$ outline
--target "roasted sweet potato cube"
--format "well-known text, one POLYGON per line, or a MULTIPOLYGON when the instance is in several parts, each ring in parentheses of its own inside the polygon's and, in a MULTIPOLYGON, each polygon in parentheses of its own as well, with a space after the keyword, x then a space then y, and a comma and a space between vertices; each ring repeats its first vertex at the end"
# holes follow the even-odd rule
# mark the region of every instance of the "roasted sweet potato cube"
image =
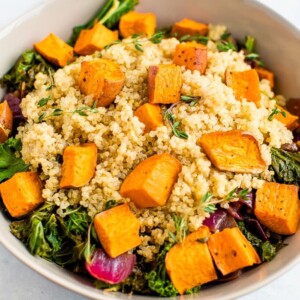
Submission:
POLYGON ((208 51, 206 46, 199 44, 190 42, 188 43, 181 43, 176 46, 175 51, 173 62, 177 65, 186 67, 186 69, 193 71, 197 70, 198 71, 202 74, 204 74, 207 66, 208 55, 208 51))
POLYGON ((237 100, 241 101, 245 99, 250 102, 254 102, 258 107, 260 104, 261 95, 260 90, 260 84, 259 77, 255 69, 244 71, 238 72, 228 71, 227 69, 226 73, 225 78, 227 86, 231 87, 237 100))
POLYGON ((39 53, 46 59, 52 63, 61 67, 63 67, 73 60, 73 48, 56 35, 52 33, 50 33, 45 39, 39 42, 34 44, 34 46, 38 53, 39 53))
POLYGON ((139 221, 129 208, 128 204, 123 204, 102 212, 96 215, 94 219, 94 226, 101 244, 106 252, 110 257, 114 258, 136 247, 141 244, 141 240, 139 236, 140 223, 139 221))
POLYGON ((60 183, 60 188, 70 188, 81 187, 89 183, 94 175, 97 161, 97 146, 93 143, 88 143, 77 146, 67 146, 64 150, 63 154, 62 177, 60 183))
POLYGON ((266 164, 262 157, 259 145, 254 136, 249 133, 238 130, 230 130, 232 131, 220 132, 214 132, 202 135, 198 142, 214 166, 222 171, 257 174, 262 172, 266 169, 266 164))
POLYGON ((173 64, 162 64, 158 66, 150 66, 148 70, 148 94, 150 103, 163 104, 167 104, 176 103, 180 101, 181 90, 182 84, 182 79, 181 68, 173 64))
POLYGON ((257 264, 261 263, 260 258, 254 248, 239 229, 237 226, 233 228, 227 228, 220 232, 212 234, 208 241, 208 246, 216 266, 224 276, 237 270, 257 264))
POLYGON ((145 128, 144 132, 147 133, 151 131, 154 131, 159 127, 164 125, 160 106, 155 104, 146 103, 141 106, 135 111, 134 115, 137 116, 140 121, 141 122, 145 124, 145 128))
POLYGON ((149 37, 153 35, 155 33, 156 25, 156 16, 152 13, 143 13, 132 11, 131 11, 121 17, 119 25, 119 29, 121 34, 124 38, 126 38, 133 35, 134 34, 143 34, 149 37))
POLYGON ((207 35, 208 31, 208 25, 203 23, 197 22, 187 18, 183 19, 179 22, 175 23, 172 27, 171 33, 176 36, 181 37, 185 35, 192 35, 190 36, 197 35, 207 35))
POLYGON ((258 188, 256 195, 255 210, 255 214, 259 221, 273 232, 284 235, 294 234, 297 230, 300 214, 299 202, 298 195, 298 186, 293 185, 281 184, 273 182, 265 182, 262 188, 258 188))
POLYGON ((294 115, 293 115, 283 108, 281 106, 277 105, 277 107, 279 111, 284 113, 284 115, 281 113, 277 114, 274 118, 275 119, 286 125, 287 129, 291 130, 292 131, 296 129, 299 125, 298 120, 298 116, 294 115))
POLYGON ((77 40, 75 44, 74 49, 75 53, 82 55, 88 55, 92 54, 96 51, 101 50, 106 46, 112 43, 118 39, 118 31, 112 31, 104 26, 99 21, 90 29, 81 31, 77 40))
POLYGON ((21 172, 17 173, 12 177, 6 181, 0 184, 0 191, 3 202, 10 215, 15 218, 21 217, 31 212, 41 205, 44 201, 42 197, 42 184, 37 173, 29 171, 30 172, 21 172))
POLYGON ((267 79, 270 83, 270 88, 273 89, 274 85, 274 73, 264 68, 260 67, 255 67, 255 69, 257 72, 260 79, 267 79))
POLYGON ((217 279, 217 275, 213 263, 206 241, 210 234, 209 230, 205 225, 198 230, 187 236, 185 240, 181 244, 179 243, 172 247, 167 254, 165 260, 165 264, 167 272, 173 284, 180 294, 182 294, 187 290, 197 286, 217 279))
POLYGON ((178 175, 181 170, 181 163, 173 156, 167 153, 164 153, 151 156, 143 161, 127 176, 122 185, 120 190, 121 196, 130 198, 138 207, 147 207, 164 206, 170 195, 174 184, 177 180, 178 175))
POLYGON ((0 104, 0 143, 2 143, 6 141, 11 132, 13 124, 13 115, 11 110, 6 100, 0 104))
POLYGON ((78 84, 81 92, 86 95, 93 95, 93 99, 97 101, 97 106, 105 107, 111 104, 122 89, 124 85, 125 81, 125 76, 121 69, 119 65, 111 60, 102 58, 94 61, 86 61, 82 62, 81 67, 78 84))

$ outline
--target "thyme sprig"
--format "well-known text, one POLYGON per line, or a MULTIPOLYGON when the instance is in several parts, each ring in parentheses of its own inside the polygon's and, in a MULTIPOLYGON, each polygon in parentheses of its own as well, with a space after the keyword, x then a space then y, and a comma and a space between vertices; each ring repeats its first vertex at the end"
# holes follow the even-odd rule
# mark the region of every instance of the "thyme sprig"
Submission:
MULTIPOLYGON (((183 35, 185 36, 181 36, 178 40, 181 42, 194 41, 201 44, 206 45, 207 45, 207 44, 209 40, 209 38, 205 36, 199 35, 183 35)), ((176 36, 175 33, 174 36, 176 36)))
POLYGON ((275 107, 272 111, 270 115, 268 116, 268 120, 271 121, 272 121, 275 116, 279 114, 281 114, 285 119, 287 115, 285 111, 282 111, 277 108, 279 107, 275 107))
POLYGON ((217 200, 213 200, 214 195, 209 192, 205 193, 200 202, 200 207, 207 213, 214 213, 217 209, 216 205, 221 203, 224 202, 232 202, 233 200, 240 199, 245 201, 249 200, 249 195, 248 197, 249 190, 247 189, 238 190, 237 186, 236 188, 229 192, 229 194, 223 199, 217 200))
POLYGON ((174 221, 175 231, 175 235, 173 232, 169 231, 169 236, 174 243, 182 243, 186 237, 188 228, 186 219, 180 216, 173 214, 172 217, 173 223, 174 221))
POLYGON ((37 104, 38 107, 42 107, 46 105, 47 105, 47 104, 51 99, 50 95, 49 97, 44 97, 39 100, 37 104))
POLYGON ((259 54, 255 52, 255 38, 251 36, 248 35, 245 37, 244 48, 246 52, 245 59, 247 61, 253 62, 257 65, 260 66, 264 66, 264 63, 261 61, 260 56, 259 54))
POLYGON ((176 103, 172 105, 165 111, 164 116, 164 120, 168 120, 170 126, 172 130, 172 133, 177 137, 183 139, 188 139, 188 134, 180 129, 181 123, 181 121, 176 121, 173 114, 172 115, 172 110, 176 103))
POLYGON ((193 106, 197 104, 197 103, 201 98, 201 96, 193 96, 181 95, 181 101, 182 101, 189 104, 189 106, 193 106))
POLYGON ((236 51, 238 50, 237 48, 232 42, 224 40, 220 40, 218 41, 217 42, 217 49, 221 52, 226 52, 230 50, 236 51))
POLYGON ((98 111, 98 109, 96 107, 96 102, 94 102, 92 106, 93 107, 86 106, 82 106, 74 110, 70 111, 65 111, 60 108, 54 108, 51 112, 45 111, 41 113, 38 117, 37 122, 39 123, 48 119, 52 117, 60 116, 64 114, 77 114, 81 116, 88 116, 88 113, 97 113, 98 111))
MULTIPOLYGON (((153 44, 157 44, 161 43, 162 39, 164 38, 165 34, 165 33, 161 31, 155 33, 150 37, 149 38, 145 38, 145 36, 140 34, 134 34, 131 36, 131 40, 130 40, 125 43, 129 44, 133 44, 136 50, 140 52, 143 52, 142 44, 149 41, 153 43, 153 44)), ((112 43, 104 47, 104 50, 107 50, 113 46, 121 43, 121 40, 117 40, 112 43)))

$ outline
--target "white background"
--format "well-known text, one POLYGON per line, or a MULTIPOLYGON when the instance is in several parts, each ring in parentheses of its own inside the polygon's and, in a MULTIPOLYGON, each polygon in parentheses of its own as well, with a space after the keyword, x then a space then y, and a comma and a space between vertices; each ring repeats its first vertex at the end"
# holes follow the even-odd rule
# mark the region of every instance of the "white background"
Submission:
MULTIPOLYGON (((54 299, 59 300, 82 300, 86 299, 62 288, 50 282, 34 272, 22 264, 5 249, 0 244, 0 300, 50 300, 54 299)), ((300 270, 300 264, 285 275, 259 290, 241 298, 238 300, 248 300, 252 299, 259 300, 280 300, 284 299, 289 300, 296 300, 300 299, 300 284, 299 280, 300 270)), ((21 15, 45 0, 0 0, 0 30, 12 21, 21 15)), ((279 13, 300 29, 300 0, 259 0, 279 13)), ((5 45, 0 45, 0 47, 5 47, 5 45)))

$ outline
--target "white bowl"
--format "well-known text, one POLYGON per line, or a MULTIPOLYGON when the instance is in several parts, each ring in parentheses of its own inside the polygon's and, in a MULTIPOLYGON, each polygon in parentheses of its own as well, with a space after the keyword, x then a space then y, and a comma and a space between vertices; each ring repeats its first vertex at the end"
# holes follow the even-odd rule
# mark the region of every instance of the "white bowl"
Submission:
MULTIPOLYGON (((187 1, 179 0, 141 0, 142 4, 137 8, 142 11, 150 11, 155 12, 158 18, 159 26, 166 26, 184 17, 211 23, 226 24, 235 37, 243 39, 246 33, 252 35, 258 40, 258 51, 266 63, 276 74, 278 91, 288 97, 299 97, 300 75, 300 62, 298 55, 300 48, 300 34, 297 30, 278 15, 257 2, 248 0, 233 0, 229 1, 219 0, 191 0, 187 1)), ((73 26, 82 23, 95 13, 101 1, 95 0, 52 0, 45 3, 16 21, 5 29, 0 32, 0 56, 1 60, 0 69, 0 75, 4 74, 13 64, 19 55, 26 49, 31 48, 34 42, 41 39, 50 32, 54 32, 60 36, 67 39, 73 26)), ((268 283, 288 270, 300 260, 300 228, 295 235, 287 239, 288 246, 281 250, 272 262, 263 264, 243 274, 239 279, 204 290, 197 295, 185 296, 180 299, 233 299, 255 290, 268 283)), ((14 255, 31 268, 54 282, 82 295, 94 299, 150 299, 154 297, 136 296, 130 296, 119 293, 108 293, 94 288, 90 282, 51 263, 37 257, 33 257, 25 248, 9 231, 9 221, 4 215, 0 214, 0 242, 14 255)))

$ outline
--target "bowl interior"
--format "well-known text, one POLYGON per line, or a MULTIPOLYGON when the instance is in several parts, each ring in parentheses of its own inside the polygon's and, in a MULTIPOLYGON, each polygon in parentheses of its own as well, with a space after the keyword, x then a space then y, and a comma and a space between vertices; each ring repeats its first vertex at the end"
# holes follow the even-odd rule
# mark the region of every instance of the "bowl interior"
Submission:
MULTIPOLYGON (((257 40, 257 49, 266 65, 275 72, 277 80, 277 90, 288 97, 299 97, 300 75, 300 61, 298 57, 300 46, 300 33, 279 16, 255 1, 245 0, 231 0, 229 6, 228 1, 220 0, 191 0, 187 1, 177 0, 142 0, 138 10, 154 12, 157 16, 159 27, 165 27, 185 17, 201 21, 217 24, 226 24, 235 37, 243 39, 246 34, 253 35, 257 40)), ((13 64, 20 54, 26 49, 31 48, 34 42, 41 39, 49 33, 53 32, 66 39, 70 36, 72 26, 82 23, 95 13, 101 1, 93 0, 52 0, 45 3, 16 21, 0 33, 0 40, 1 44, 0 53, 1 60, 0 69, 0 75, 4 74, 13 64)), ((240 279, 205 290, 198 295, 184 296, 184 300, 190 298, 221 299, 232 299, 256 289, 269 282, 284 272, 299 260, 300 236, 300 229, 297 234, 287 239, 289 246, 282 249, 273 261, 246 272, 240 279)), ((94 289, 90 282, 40 258, 31 256, 25 248, 9 231, 9 220, 1 213, 0 220, 1 231, 0 242, 17 257, 26 264, 49 279, 84 296, 95 299, 129 299, 127 295, 116 293, 108 293, 94 289)), ((146 299, 151 297, 135 296, 130 296, 131 299, 146 299)))

